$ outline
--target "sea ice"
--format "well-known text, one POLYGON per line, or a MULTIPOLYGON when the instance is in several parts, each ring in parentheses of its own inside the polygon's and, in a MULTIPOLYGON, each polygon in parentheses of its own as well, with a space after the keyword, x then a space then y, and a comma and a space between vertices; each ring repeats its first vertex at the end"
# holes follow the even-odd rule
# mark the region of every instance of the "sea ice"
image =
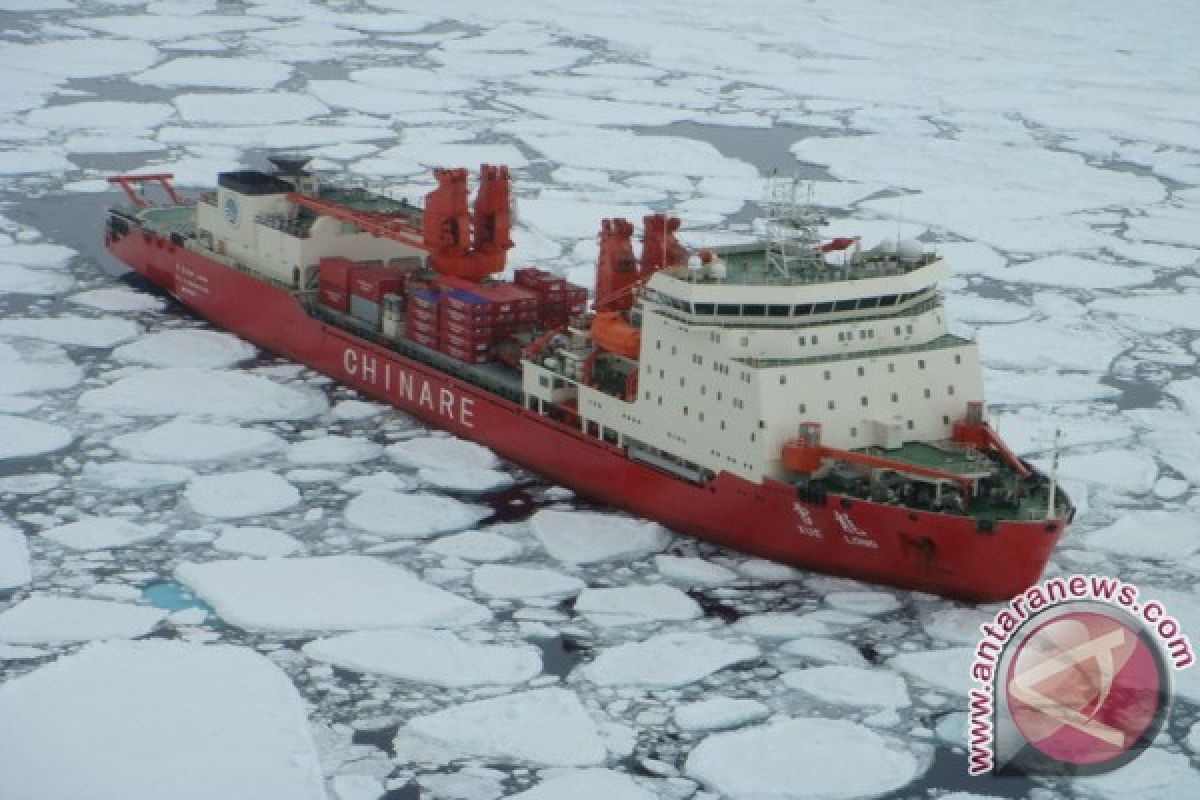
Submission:
POLYGON ((456 627, 475 624, 489 619, 491 613, 477 604, 420 581, 409 572, 371 557, 349 555, 307 558, 251 559, 181 564, 176 571, 178 578, 206 602, 227 622, 246 629, 291 632, 424 626, 431 627, 456 627))
POLYGON ((541 673, 542 663, 539 649, 529 645, 498 645, 466 641, 449 631, 433 630, 387 630, 383 631, 358 631, 336 637, 316 640, 305 645, 302 651, 311 658, 353 671, 373 673, 411 682, 456 688, 524 683, 541 673))
POLYGON ((177 96, 174 101, 183 119, 188 123, 217 125, 226 124, 236 125, 251 120, 260 125, 269 125, 300 121, 324 114, 330 109, 309 95, 289 92, 249 92, 229 94, 186 94, 177 96))
POLYGON ((1155 277, 1155 272, 1149 268, 1118 265, 1091 258, 1065 254, 1061 254, 1036 259, 1009 267, 997 276, 1007 280, 1024 284, 1042 284, 1074 288, 1101 289, 1121 288, 1151 282, 1155 277))
POLYGON ((60 426, 16 416, 0 414, 0 460, 22 458, 41 455, 59 450, 70 444, 74 437, 70 431, 60 426))
POLYGON ((734 571, 702 558, 667 555, 658 555, 654 557, 655 566, 664 578, 673 583, 689 586, 713 586, 726 584, 736 581, 738 576, 734 571))
POLYGON ((0 263, 0 293, 28 295, 56 295, 69 290, 74 284, 74 279, 67 275, 41 270, 30 269, 17 265, 0 263))
POLYGON ((970 667, 974 654, 974 646, 906 653, 889 658, 888 665, 904 673, 934 689, 957 695, 967 695, 970 678, 970 667))
POLYGON ((138 130, 155 128, 174 115, 175 111, 170 105, 162 103, 111 101, 85 101, 44 107, 30 111, 25 118, 26 123, 33 126, 50 129, 117 130, 138 130))
POLYGON ((166 464, 156 464, 127 461, 114 461, 101 463, 85 462, 79 477, 86 483, 116 490, 147 490, 180 485, 195 477, 195 472, 189 468, 166 464))
POLYGON ((638 642, 631 642, 602 650, 592 662, 578 670, 581 676, 592 683, 603 686, 677 687, 696 682, 721 669, 756 659, 761 655, 759 648, 752 644, 725 641, 705 634, 675 632, 660 634, 638 642))
POLYGON ((606 626, 634 625, 657 621, 694 619, 702 616, 702 609, 693 599, 676 588, 658 585, 647 585, 610 588, 586 589, 579 595, 574 606, 576 612, 584 615, 595 624, 606 626))
POLYGON ((232 526, 224 529, 212 544, 215 549, 234 554, 267 558, 288 556, 303 550, 303 544, 295 538, 275 529, 255 526, 239 527, 232 526))
POLYGON ((579 511, 540 510, 530 518, 533 532, 552 557, 567 563, 588 564, 616 560, 634 560, 663 549, 670 542, 670 534, 657 524, 641 520, 609 514, 579 511))
POLYGON ((1195 312, 1200 305, 1200 294, 1193 292, 1180 292, 1172 290, 1169 294, 1139 294, 1097 298, 1089 304, 1092 310, 1139 317, 1166 323, 1174 327, 1200 331, 1200 316, 1195 312))
POLYGON ((476 469, 491 469, 498 465, 499 460, 492 451, 476 443, 451 437, 421 437, 405 440, 387 447, 387 454, 398 463, 409 467, 445 470, 476 469))
POLYGON ((472 584, 475 590, 485 597, 508 599, 576 596, 587 586, 581 579, 548 569, 492 564, 485 564, 475 570, 472 576, 472 584))
POLYGON ((784 672, 780 677, 785 686, 805 692, 821 702, 855 707, 900 708, 909 706, 911 702, 906 685, 902 677, 893 672, 853 666, 830 665, 784 672))
POLYGON ((907 784, 920 773, 918 758, 897 742, 850 721, 797 717, 748 729, 711 735, 699 744, 687 758, 685 772, 711 789, 728 796, 754 798, 758 800, 799 800, 803 798, 838 800, 886 794, 907 784))
POLYGON ((45 644, 119 638, 133 638, 151 632, 166 615, 166 611, 139 605, 83 598, 36 594, 0 613, 0 642, 19 644, 45 644))
POLYGON ((63 345, 104 349, 135 338, 142 331, 137 324, 131 321, 113 318, 97 319, 66 315, 50 318, 25 318, 11 317, 0 320, 0 336, 31 338, 63 345))
POLYGON ((163 299, 147 293, 128 289, 116 288, 104 288, 80 292, 67 298, 68 302, 103 311, 120 312, 160 311, 166 307, 166 303, 163 299))
POLYGON ((491 514, 491 510, 481 506, 467 504, 448 497, 423 493, 408 494, 389 490, 370 489, 357 495, 347 503, 344 514, 347 523, 362 530, 389 538, 420 538, 471 527, 491 514))
POLYGON ((418 477, 422 483, 443 490, 477 494, 489 492, 513 483, 513 478, 506 473, 495 469, 476 469, 466 468, 458 469, 422 468, 418 472, 418 477))
POLYGON ((8 359, 0 350, 0 395, 44 392, 74 387, 83 379, 83 370, 67 359, 8 359))
POLYGON ((21 531, 0 521, 0 591, 10 590, 30 583, 32 579, 31 563, 27 540, 21 531))
POLYGON ((201 800, 258 800, 267 796, 293 800, 326 800, 322 772, 308 726, 306 707, 286 675, 268 660, 247 648, 162 641, 95 644, 0 686, 0 768, 7 794, 13 797, 88 800, 95 798, 201 800))
POLYGON ((1090 533, 1085 537, 1084 542, 1088 548, 1137 558, 1169 561, 1173 563, 1186 559, 1200 550, 1200 514, 1188 511, 1142 510, 1129 510, 1122 513, 1115 523, 1090 533))
POLYGON ((153 366, 172 367, 221 368, 232 366, 255 357, 258 351, 254 346, 231 334, 216 331, 183 329, 158 331, 116 348, 113 353, 114 357, 122 362, 153 366))
POLYGON ((145 526, 139 525, 118 517, 85 516, 74 522, 41 531, 41 536, 72 550, 91 550, 123 547, 155 539, 162 533, 162 525, 145 526))
MULTIPOLYGON (((226 56, 192 56, 173 59, 134 76, 133 80, 145 84, 168 87, 220 87, 234 89, 269 89, 287 79, 292 74, 292 67, 276 62, 226 56)), ((244 121, 247 117, 230 120, 235 122, 244 121)), ((217 95, 207 95, 213 99, 217 95)))
POLYGON ((757 637, 771 639, 786 639, 814 635, 825 635, 830 632, 828 626, 811 614, 801 614, 785 612, 768 612, 743 616, 733 626, 737 632, 757 637))
POLYGON ((608 752, 598 729, 574 692, 560 688, 545 688, 469 702, 430 714, 416 717, 407 722, 397 737, 396 750, 399 758, 405 759, 405 734, 429 740, 463 756, 483 757, 490 762, 514 761, 544 766, 596 766, 605 763, 608 752))
POLYGON ((864 590, 860 591, 831 592, 825 595, 825 602, 834 609, 873 616, 889 613, 900 608, 901 604, 894 594, 881 591, 864 590))
POLYGON ((561 800, 566 797, 575 800, 654 800, 656 795, 641 786, 627 774, 608 769, 579 769, 555 772, 530 789, 508 796, 508 800, 561 800))
POLYGON ((335 419, 346 421, 358 421, 368 419, 387 411, 388 407, 382 404, 357 400, 343 400, 335 404, 331 412, 335 419))
POLYGON ((770 715, 770 709, 759 701, 747 698, 714 697, 679 706, 674 711, 675 722, 682 730, 691 732, 700 731, 722 730, 762 721, 770 715))
POLYGON ((1150 748, 1129 763, 1111 772, 1093 776, 1076 778, 1071 781, 1071 787, 1077 797, 1099 800, 1124 800, 1129 797, 1170 799, 1200 796, 1200 776, 1185 754, 1171 753, 1158 748, 1150 748))
POLYGON ((858 667, 865 667, 868 663, 858 648, 849 643, 833 639, 814 637, 802 637, 780 644, 778 652, 819 664, 831 664, 858 667))
POLYGON ((203 515, 223 519, 230 519, 277 513, 297 506, 301 500, 300 493, 282 477, 267 470, 257 469, 222 474, 198 476, 190 482, 184 496, 193 510, 203 515))
POLYGON ((488 531, 466 531, 461 533, 443 536, 427 545, 424 550, 441 555, 476 562, 504 561, 513 558, 522 552, 524 548, 520 543, 506 536, 488 531))
POLYGON ((360 437, 325 436, 296 442, 289 447, 286 454, 289 461, 296 464, 313 465, 358 463, 376 458, 383 453, 383 448, 367 439, 360 437))
MULTIPOLYGON (((1073 479, 1112 487, 1118 490, 1139 493, 1150 492, 1158 476, 1158 466, 1153 457, 1144 452, 1121 449, 1111 449, 1093 453, 1060 456, 1058 473, 1059 479, 1073 479)), ((1048 471, 1049 463, 1043 460, 1035 460, 1035 464, 1040 468, 1048 471)))
POLYGON ((197 423, 184 420, 173 420, 155 428, 117 436, 112 439, 112 445, 128 457, 139 461, 179 463, 193 463, 234 460, 279 451, 286 443, 278 436, 268 431, 237 426, 197 423))
POLYGON ((264 377, 241 372, 178 368, 174 369, 147 369, 124 375, 108 387, 85 391, 79 399, 79 407, 87 412, 140 416, 162 416, 186 414, 244 421, 289 420, 305 419, 326 412, 326 399, 316 390, 282 385, 264 377))

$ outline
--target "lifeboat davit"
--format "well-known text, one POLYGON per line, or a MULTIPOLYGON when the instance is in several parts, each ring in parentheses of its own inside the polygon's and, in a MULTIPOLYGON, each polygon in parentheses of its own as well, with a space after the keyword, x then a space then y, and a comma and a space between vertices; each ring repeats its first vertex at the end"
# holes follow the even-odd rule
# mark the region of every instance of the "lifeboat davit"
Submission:
POLYGON ((625 356, 637 360, 640 353, 640 331, 628 322, 623 313, 612 311, 596 313, 591 326, 591 336, 595 345, 605 351, 625 356))

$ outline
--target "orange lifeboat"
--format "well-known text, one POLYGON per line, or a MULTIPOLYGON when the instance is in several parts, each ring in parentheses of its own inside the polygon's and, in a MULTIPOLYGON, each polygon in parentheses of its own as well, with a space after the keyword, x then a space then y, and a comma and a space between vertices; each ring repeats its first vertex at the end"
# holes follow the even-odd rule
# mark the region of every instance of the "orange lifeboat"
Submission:
POLYGON ((621 312, 609 311, 596 313, 591 326, 591 337, 596 346, 608 352, 619 354, 636 360, 640 353, 640 331, 630 324, 621 312))

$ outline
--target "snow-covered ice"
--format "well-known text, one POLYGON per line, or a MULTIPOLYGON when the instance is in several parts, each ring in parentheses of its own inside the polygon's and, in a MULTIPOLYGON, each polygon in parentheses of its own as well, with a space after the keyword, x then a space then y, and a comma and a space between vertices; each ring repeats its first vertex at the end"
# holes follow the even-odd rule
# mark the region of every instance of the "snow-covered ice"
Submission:
POLYGON ((509 795, 510 800, 559 800, 564 797, 573 800, 653 800, 657 796, 624 773, 603 769, 575 769, 556 772, 530 789, 509 795))
POLYGON ((591 663, 580 669, 580 675, 590 682, 600 685, 663 687, 682 686, 699 680, 721 669, 756 659, 760 656, 759 648, 752 644, 725 641, 705 634, 679 633, 663 633, 639 642, 631 642, 602 650, 591 663))
POLYGON ((524 549, 520 543, 506 536, 488 531, 465 531, 461 533, 443 536, 430 543, 427 548, 431 552, 475 562, 504 561, 518 556, 524 549))
POLYGON ((346 506, 344 514, 347 523, 362 530, 389 538, 422 538, 440 533, 460 530, 470 527, 491 514, 490 509, 466 503, 447 497, 426 493, 405 493, 380 489, 368 489, 350 500, 346 506))
POLYGON ((85 516, 74 522, 41 531, 41 536, 72 550, 90 550, 123 547, 155 539, 162 534, 162 525, 143 526, 118 517, 85 516))
POLYGON ((451 437, 436 436, 412 438, 389 446, 386 451, 390 457, 404 466, 442 470, 492 469, 500 462, 493 452, 476 443, 451 437))
POLYGON ((296 464, 312 465, 357 463, 374 459, 383 453, 383 447, 367 439, 359 437, 326 436, 297 442, 289 447, 286 454, 289 461, 296 464))
POLYGON ((576 595, 587 586, 581 579, 550 569, 496 564, 486 564, 477 568, 472 575, 472 585, 477 592, 486 597, 509 599, 532 598, 563 598, 576 595))
POLYGON ((829 665, 785 672, 781 676, 782 682, 790 688, 805 692, 821 702, 858 707, 900 708, 909 706, 911 702, 906 685, 902 677, 890 671, 840 665, 829 665))
POLYGON ((522 684, 541 673, 542 663, 539 649, 525 644, 510 645, 490 644, 467 641, 448 631, 434 630, 392 630, 388 631, 359 631, 327 639, 319 639, 304 645, 303 652, 311 658, 354 671, 373 673, 412 682, 457 688, 493 685, 522 684))
POLYGON ((1146 511, 1127 511, 1112 524, 1089 534, 1085 540, 1088 547, 1121 555, 1141 558, 1174 561, 1187 558, 1200 550, 1200 514, 1187 511, 1150 510, 1146 511))
POLYGON ((12 589, 28 584, 32 579, 32 570, 27 540, 21 531, 0 521, 0 591, 12 589))
POLYGON ((761 702, 748 698, 713 697, 679 706, 674 710, 674 720, 683 731, 712 731, 738 727, 748 724, 762 721, 770 715, 770 709, 761 702))
POLYGON ((88 484, 119 490, 145 490, 176 486, 188 482, 195 476, 195 472, 190 468, 167 464, 126 461, 112 461, 103 463, 89 462, 85 463, 81 472, 81 478, 88 484))
POLYGON ((305 419, 325 412, 328 404, 322 395, 310 389, 287 386, 254 374, 193 368, 145 369, 124 375, 109 386, 84 392, 79 399, 80 408, 87 412, 140 416, 166 416, 182 414, 246 421, 305 419))
POLYGON ((610 514, 576 511, 540 510, 530 519, 533 532, 552 557, 567 563, 578 564, 589 564, 620 559, 635 559, 664 549, 670 541, 670 535, 659 525, 646 521, 610 514))
POLYGON ((964 647, 899 654, 888 660, 888 665, 910 676, 920 683, 937 690, 965 696, 969 690, 970 674, 970 666, 974 652, 974 647, 964 647))
POLYGON ((134 341, 116 348, 112 354, 118 359, 130 363, 164 367, 183 367, 216 368, 228 367, 253 358, 257 355, 257 349, 240 338, 227 333, 203 330, 166 330, 148 334, 134 341))
POLYGON ((80 800, 104 797, 141 800, 170 797, 180 800, 249 800, 275 796, 298 800, 325 800, 322 772, 309 728, 304 703, 285 674, 264 657, 242 647, 150 641, 103 643, 85 649, 0 686, 0 774, 11 797, 80 800))
POLYGON ((678 589, 665 586, 648 585, 608 588, 584 589, 576 599, 574 607, 576 612, 584 615, 595 624, 602 626, 636 625, 651 622, 669 620, 676 621, 694 619, 702 615, 701 607, 690 597, 678 589))
POLYGON ((289 66, 276 62, 225 56, 192 56, 173 59, 134 76, 135 81, 158 86, 175 87, 218 87, 236 89, 264 89, 271 88, 287 79, 293 70, 289 66))
POLYGON ((107 639, 134 638, 151 632, 166 615, 166 611, 139 605, 85 598, 38 594, 32 596, 0 613, 0 642, 16 644, 45 644, 107 639))
POLYGON ((606 761, 608 752, 598 729, 575 693, 562 688, 544 688, 469 702, 408 720, 396 741, 397 754, 403 759, 406 735, 414 735, 442 746, 455 755, 482 757, 493 763, 506 761, 545 766, 598 766, 606 761))
POLYGON ((293 508, 301 503, 301 495, 291 484, 275 473, 267 470, 258 469, 195 477, 189 484, 184 496, 193 510, 203 515, 223 519, 241 518, 276 513, 293 508))
POLYGON ((220 551, 242 555, 268 558, 292 555, 303 550, 303 544, 294 537, 280 531, 270 528, 251 526, 238 527, 231 526, 224 529, 213 542, 213 547, 220 551))
POLYGON ((725 795, 770 800, 789 798, 814 797, 830 800, 882 795, 906 785, 919 773, 919 760, 900 743, 851 721, 812 718, 796 718, 731 732, 713 734, 700 743, 686 759, 686 772, 709 788, 725 795))
POLYGON ((0 337, 21 337, 83 348, 106 349, 130 340, 139 335, 141 328, 137 323, 127 320, 111 318, 101 319, 65 315, 52 318, 12 318, 0 319, 0 337))
POLYGON ((181 564, 175 571, 180 581, 208 603, 225 621, 246 629, 291 632, 423 626, 452 627, 476 624, 490 618, 490 613, 480 605, 423 582, 404 570, 368 556, 347 555, 306 558, 250 559, 181 564))
POLYGON ((61 426, 5 414, 0 414, 0 460, 22 458, 50 453, 64 448, 71 443, 74 437, 70 431, 61 426))
POLYGON ((176 463, 195 463, 233 460, 270 453, 285 448, 285 442, 277 435, 268 431, 248 427, 194 422, 183 420, 174 420, 155 427, 113 437, 112 445, 129 458, 140 461, 176 463))
POLYGON ((68 302, 102 311, 115 312, 140 312, 161 311, 166 305, 165 301, 153 295, 128 289, 114 288, 104 288, 80 292, 67 298, 68 302))
POLYGON ((731 583, 737 580, 737 574, 732 570, 702 558, 670 555, 658 555, 653 558, 656 568, 670 582, 687 586, 711 586, 731 583))

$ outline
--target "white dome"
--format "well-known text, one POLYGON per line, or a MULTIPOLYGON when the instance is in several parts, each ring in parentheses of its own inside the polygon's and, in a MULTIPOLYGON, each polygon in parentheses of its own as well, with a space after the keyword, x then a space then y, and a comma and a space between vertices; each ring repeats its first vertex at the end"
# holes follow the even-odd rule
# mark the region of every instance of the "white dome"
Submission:
POLYGON ((876 245, 870 252, 883 255, 894 255, 897 251, 897 247, 894 240, 885 238, 876 245))
POLYGON ((913 239, 901 240, 897 248, 897 254, 901 261, 912 262, 919 261, 924 255, 924 246, 920 241, 913 239))

